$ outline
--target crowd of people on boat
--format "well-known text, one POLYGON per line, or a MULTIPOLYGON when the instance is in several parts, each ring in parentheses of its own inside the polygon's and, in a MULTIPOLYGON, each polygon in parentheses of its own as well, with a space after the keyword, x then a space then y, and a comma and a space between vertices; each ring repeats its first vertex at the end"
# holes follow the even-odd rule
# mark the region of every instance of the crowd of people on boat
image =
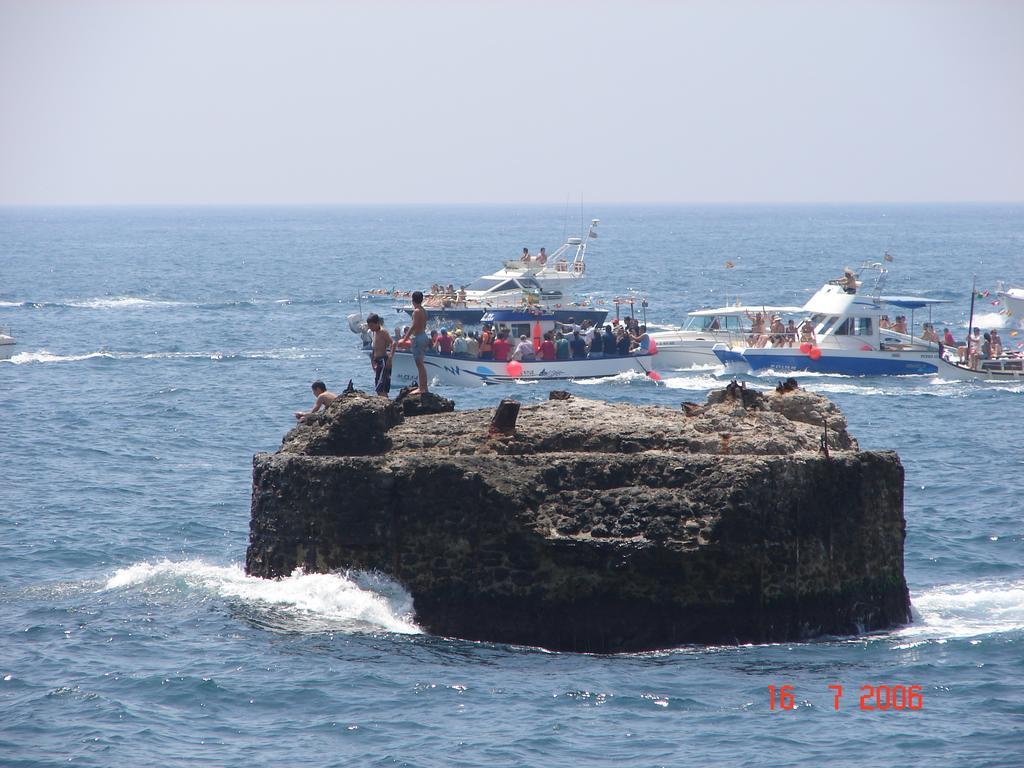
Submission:
MULTIPOLYGON (((537 338, 526 334, 515 335, 510 327, 485 323, 479 331, 447 326, 427 332, 426 351, 443 356, 465 359, 493 360, 500 363, 514 360, 527 362, 590 359, 649 353, 650 339, 646 326, 633 317, 621 319, 616 318, 604 326, 592 324, 588 319, 577 325, 572 319, 537 338)), ((402 338, 408 328, 395 327, 395 338, 402 338)), ((406 346, 399 342, 398 349, 406 346)))
POLYGON ((423 302, 424 306, 436 308, 444 308, 456 306, 466 306, 467 298, 466 286, 464 285, 457 289, 450 282, 446 287, 444 284, 434 283, 425 297, 423 302))
MULTIPOLYGON (((773 348, 792 347, 798 344, 815 342, 814 325, 811 318, 806 318, 797 325, 796 321, 792 318, 785 324, 780 315, 776 314, 769 316, 761 312, 747 312, 746 314, 751 324, 751 329, 747 339, 747 346, 754 348, 763 348, 769 345, 773 348)), ((717 318, 712 324, 709 330, 719 330, 717 318)))
POLYGON ((979 327, 974 327, 964 343, 958 344, 953 338, 951 333, 946 329, 947 338, 944 346, 956 350, 957 363, 968 366, 973 370, 977 370, 982 361, 995 359, 1007 356, 1002 339, 996 328, 983 333, 979 327))

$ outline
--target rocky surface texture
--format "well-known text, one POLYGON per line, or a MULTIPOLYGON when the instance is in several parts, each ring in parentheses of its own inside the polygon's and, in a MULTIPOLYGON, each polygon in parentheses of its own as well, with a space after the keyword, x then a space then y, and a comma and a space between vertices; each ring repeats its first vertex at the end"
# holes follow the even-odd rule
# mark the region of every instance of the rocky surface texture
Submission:
POLYGON ((895 452, 860 452, 839 409, 823 397, 799 390, 763 394, 733 386, 711 394, 706 405, 686 403, 678 410, 570 398, 522 406, 510 434, 492 429, 493 410, 453 411, 453 403, 438 397, 405 397, 397 403, 355 392, 338 398, 323 416, 291 430, 278 453, 255 456, 248 573, 264 577, 283 576, 300 566, 312 572, 339 569, 380 570, 401 582, 412 593, 418 624, 436 634, 588 652, 636 651, 693 643, 782 641, 882 629, 909 621, 909 597, 903 573, 903 469, 895 452))

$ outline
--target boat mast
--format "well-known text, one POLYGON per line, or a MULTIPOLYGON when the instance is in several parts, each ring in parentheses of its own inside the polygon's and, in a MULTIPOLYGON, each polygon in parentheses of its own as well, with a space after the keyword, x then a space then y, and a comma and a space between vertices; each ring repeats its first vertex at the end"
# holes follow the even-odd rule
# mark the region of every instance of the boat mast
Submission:
POLYGON ((969 315, 969 320, 967 330, 967 343, 966 341, 968 359, 969 361, 971 351, 970 347, 971 343, 971 335, 973 327, 973 320, 976 292, 976 275, 972 275, 972 284, 971 299, 969 315))
MULTIPOLYGON (((586 233, 582 238, 582 242, 577 246, 577 250, 572 263, 574 265, 585 263, 585 253, 591 238, 597 238, 597 234, 594 231, 599 223, 599 219, 592 219, 590 225, 587 229, 586 233)), ((582 268, 577 273, 582 273, 582 268)))

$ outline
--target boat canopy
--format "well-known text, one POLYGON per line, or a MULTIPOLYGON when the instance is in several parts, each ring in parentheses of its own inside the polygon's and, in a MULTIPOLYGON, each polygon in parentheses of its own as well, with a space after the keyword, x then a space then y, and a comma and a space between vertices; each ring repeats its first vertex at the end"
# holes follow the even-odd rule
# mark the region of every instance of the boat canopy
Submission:
POLYGON ((878 302, 895 306, 907 309, 918 309, 938 304, 951 303, 950 300, 921 297, 903 296, 882 296, 877 299, 878 302))
POLYGON ((726 307, 711 309, 705 309, 689 312, 687 316, 694 317, 735 316, 744 316, 748 313, 753 314, 760 312, 766 314, 800 314, 804 308, 796 306, 746 305, 739 306, 734 305, 726 307))

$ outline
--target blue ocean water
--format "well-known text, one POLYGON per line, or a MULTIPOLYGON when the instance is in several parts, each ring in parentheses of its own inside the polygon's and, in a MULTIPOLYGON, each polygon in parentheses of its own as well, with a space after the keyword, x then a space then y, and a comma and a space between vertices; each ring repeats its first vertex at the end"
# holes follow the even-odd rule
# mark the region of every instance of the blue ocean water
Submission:
MULTIPOLYGON (((370 388, 371 371, 344 322, 359 289, 466 282, 528 246, 554 248, 581 224, 559 207, 268 209, 0 209, 0 325, 11 326, 19 345, 0 373, 0 765, 351 765, 854 765, 1024 765, 1024 562, 1022 502, 1024 386, 816 376, 800 382, 838 401, 863 447, 898 449, 906 468, 906 565, 916 619, 912 627, 873 636, 776 645, 700 648, 600 657, 431 637, 419 632, 402 588, 371 574, 294 575, 277 583, 246 578, 241 569, 248 533, 251 455, 277 447, 295 409, 311 405, 310 381, 370 388), (921 711, 860 710, 861 685, 922 686, 921 711), (770 709, 768 686, 795 688, 795 710, 770 709), (844 686, 837 711, 829 684, 844 686)), ((686 310, 734 298, 795 304, 844 267, 893 253, 889 290, 954 300, 935 312, 935 322, 964 325, 972 274, 981 288, 1024 277, 1024 206, 623 207, 586 210, 603 221, 588 258, 587 291, 607 301, 632 289, 649 298, 651 322, 677 322, 686 310)), ((721 384, 712 370, 666 374, 664 386, 636 377, 570 385, 579 395, 676 407, 721 384)), ((492 406, 503 396, 544 400, 547 387, 521 385, 449 392, 460 408, 492 406)))

